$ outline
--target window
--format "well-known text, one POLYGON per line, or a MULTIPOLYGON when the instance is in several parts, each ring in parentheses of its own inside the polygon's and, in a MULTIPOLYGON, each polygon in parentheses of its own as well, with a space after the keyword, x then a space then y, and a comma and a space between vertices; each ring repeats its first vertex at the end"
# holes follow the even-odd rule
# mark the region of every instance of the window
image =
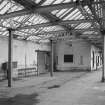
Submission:
POLYGON ((58 64, 58 56, 56 56, 56 64, 58 64))
POLYGON ((73 55, 64 55, 64 62, 67 63, 73 63, 73 55))
POLYGON ((80 56, 80 65, 83 65, 83 56, 80 56))
POLYGON ((97 61, 98 65, 99 67, 100 62, 99 57, 98 55, 98 63, 97 61))

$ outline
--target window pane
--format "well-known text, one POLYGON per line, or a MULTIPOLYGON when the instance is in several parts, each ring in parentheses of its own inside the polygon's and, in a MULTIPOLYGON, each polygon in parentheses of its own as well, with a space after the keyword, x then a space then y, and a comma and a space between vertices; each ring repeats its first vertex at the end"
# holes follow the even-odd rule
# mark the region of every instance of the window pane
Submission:
POLYGON ((68 62, 73 63, 73 55, 64 55, 64 62, 70 63, 68 62))

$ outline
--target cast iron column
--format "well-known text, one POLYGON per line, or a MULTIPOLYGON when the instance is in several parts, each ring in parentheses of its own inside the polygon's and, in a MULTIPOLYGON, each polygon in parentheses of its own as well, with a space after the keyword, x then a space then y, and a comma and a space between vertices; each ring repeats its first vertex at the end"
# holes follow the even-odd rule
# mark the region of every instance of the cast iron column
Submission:
MULTIPOLYGON (((105 22, 103 22, 103 30, 101 27, 101 32, 103 40, 103 44, 102 55, 102 66, 103 64, 102 71, 102 82, 104 82, 105 80, 105 22)), ((105 19, 105 8, 102 6, 103 7, 102 10, 103 15, 103 19, 105 19)))
POLYGON ((104 40, 103 45, 102 58, 102 65, 103 63, 102 72, 102 82, 104 82, 105 80, 105 70, 104 72, 105 68, 105 35, 103 33, 103 38, 104 40))
POLYGON ((50 40, 51 44, 51 65, 50 74, 51 78, 53 76, 54 66, 53 68, 54 63, 54 59, 53 46, 53 40, 50 40))
POLYGON ((8 74, 7 72, 8 78, 8 87, 11 87, 12 85, 12 47, 13 41, 12 43, 13 39, 12 41, 13 37, 12 32, 13 30, 12 29, 8 29, 9 34, 8 39, 8 74))

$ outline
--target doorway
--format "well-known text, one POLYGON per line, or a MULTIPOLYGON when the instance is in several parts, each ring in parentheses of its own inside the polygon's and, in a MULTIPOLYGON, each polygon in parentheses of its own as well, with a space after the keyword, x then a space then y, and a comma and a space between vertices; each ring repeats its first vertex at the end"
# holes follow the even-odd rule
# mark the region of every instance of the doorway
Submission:
POLYGON ((50 52, 44 51, 37 51, 37 64, 38 74, 46 73, 49 72, 50 64, 50 52))

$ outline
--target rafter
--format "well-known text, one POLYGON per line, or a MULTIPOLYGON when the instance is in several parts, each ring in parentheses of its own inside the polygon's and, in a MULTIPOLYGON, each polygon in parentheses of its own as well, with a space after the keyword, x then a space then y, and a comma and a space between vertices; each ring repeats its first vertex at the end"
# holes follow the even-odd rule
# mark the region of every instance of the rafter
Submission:
MULTIPOLYGON (((33 36, 44 35, 53 34, 51 35, 56 34, 69 34, 70 36, 71 32, 68 32, 64 30, 60 30, 58 31, 50 31, 46 32, 46 31, 34 33, 32 34, 30 33, 25 32, 25 33, 29 34, 29 35, 26 35, 27 37, 30 36, 30 35, 31 34, 32 37, 33 36)), ((78 32, 91 31, 100 31, 97 29, 92 29, 88 28, 90 29, 77 29, 73 30, 75 33, 78 32)))
MULTIPOLYGON (((69 25, 67 24, 78 24, 82 22, 80 21, 69 21, 70 22, 66 23, 68 21, 63 22, 61 22, 63 21, 54 15, 50 13, 54 10, 61 10, 67 8, 74 8, 74 9, 78 7, 78 6, 77 2, 72 2, 74 1, 67 3, 53 4, 45 6, 40 6, 37 4, 32 0, 13 0, 16 2, 20 4, 26 8, 23 10, 18 11, 10 13, 5 14, 0 16, 0 19, 7 19, 13 17, 21 16, 26 15, 37 13, 48 19, 51 22, 47 23, 39 24, 35 25, 20 27, 17 28, 17 30, 23 29, 29 29, 34 28, 45 27, 50 26, 59 25, 65 29, 66 30, 60 30, 62 31, 69 32, 74 31, 72 32, 80 31, 81 33, 85 31, 98 31, 100 30, 95 28, 93 29, 83 29, 77 30, 73 28, 69 25)), ((37 34, 33 34, 34 36, 37 35, 36 36, 48 34, 57 34, 60 32, 38 32, 37 34)), ((83 0, 79 2, 82 6, 89 5, 89 2, 86 2, 89 0, 84 1, 86 0, 83 0)), ((103 3, 105 4, 105 0, 104 2, 92 2, 92 5, 103 3)), ((43 1, 38 3, 41 4, 46 1, 44 0, 42 0, 43 1)), ((96 22, 95 20, 91 20, 90 22, 96 22)), ((61 32, 59 33, 63 33, 65 32, 61 32)), ((25 30, 21 30, 23 31, 25 30)), ((27 37, 28 39, 28 36, 27 37)))
POLYGON ((96 13, 95 7, 94 9, 92 4, 88 4, 88 6, 90 9, 92 13, 93 17, 97 22, 100 26, 100 29, 104 29, 104 27, 101 20, 97 14, 96 13))
POLYGON ((37 6, 34 1, 30 0, 12 0, 15 1, 17 3, 22 5, 23 6, 27 9, 31 9, 36 7, 37 6))
POLYGON ((85 23, 89 22, 87 23, 91 22, 90 23, 94 21, 94 22, 96 21, 92 19, 84 20, 86 19, 82 19, 80 20, 69 20, 61 21, 55 22, 57 21, 53 22, 44 23, 33 25, 29 25, 21 27, 16 28, 15 30, 31 29, 34 28, 37 29, 35 28, 45 27, 59 25, 63 25, 72 24, 76 24, 85 23))
MULTIPOLYGON (((79 4, 78 8, 82 14, 85 18, 86 19, 92 19, 94 17, 88 13, 84 8, 84 6, 80 5, 79 4)), ((94 22, 91 22, 93 27, 96 28, 98 27, 96 23, 96 21, 92 21, 94 22)))
POLYGON ((38 4, 38 5, 42 5, 46 0, 41 0, 38 4))
MULTIPOLYGON (((36 9, 35 7, 30 10, 31 9, 27 10, 29 9, 25 9, 13 12, 4 14, 2 15, 0 15, 0 19, 6 19, 19 16, 22 16, 34 13, 38 13, 47 12, 45 11, 50 12, 54 10, 58 10, 68 8, 76 8, 76 3, 74 2, 69 2, 71 3, 66 3, 56 4, 45 6, 38 6, 36 9)), ((105 3, 105 2, 96 2, 94 3, 92 4, 96 4, 105 3)), ((83 6, 84 5, 86 5, 88 4, 84 2, 83 6)), ((16 0, 18 1, 20 0, 16 0)))

